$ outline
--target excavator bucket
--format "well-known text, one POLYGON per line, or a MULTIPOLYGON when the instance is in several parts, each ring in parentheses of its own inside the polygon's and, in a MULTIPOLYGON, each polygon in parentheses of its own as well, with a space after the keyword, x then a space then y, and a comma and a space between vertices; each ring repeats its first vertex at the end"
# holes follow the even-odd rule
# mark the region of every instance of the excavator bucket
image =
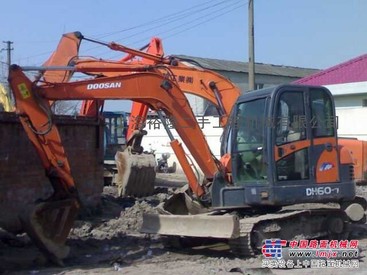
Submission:
POLYGON ((200 214, 208 212, 208 209, 206 208, 197 201, 192 198, 188 193, 190 188, 186 185, 176 191, 173 195, 158 208, 158 211, 163 214, 176 215, 191 215, 200 214))
POLYGON ((63 259, 67 257, 69 253, 69 247, 65 245, 66 240, 72 227, 78 213, 79 205, 78 201, 75 199, 65 199, 65 200, 41 202, 34 205, 30 205, 25 212, 22 213, 19 218, 25 231, 41 251, 49 260, 58 265, 63 266, 63 259))
POLYGON ((118 187, 118 192, 119 196, 127 196, 142 197, 152 195, 154 192, 154 186, 156 174, 156 161, 154 155, 149 153, 133 154, 130 147, 128 147, 122 152, 116 152, 115 159, 118 172, 115 181, 118 187))

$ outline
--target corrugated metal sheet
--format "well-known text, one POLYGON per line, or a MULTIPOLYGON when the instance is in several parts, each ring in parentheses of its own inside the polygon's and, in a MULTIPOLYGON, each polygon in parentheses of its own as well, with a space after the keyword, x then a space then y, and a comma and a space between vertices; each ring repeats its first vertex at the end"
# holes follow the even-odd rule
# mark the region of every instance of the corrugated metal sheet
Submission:
POLYGON ((295 83, 299 84, 316 85, 328 85, 345 83, 362 82, 367 81, 367 54, 365 54, 327 69, 296 81, 295 83))
MULTIPOLYGON (((207 58, 195 57, 183 55, 174 55, 177 57, 185 59, 190 59, 198 63, 203 67, 207 69, 213 70, 228 71, 237 72, 248 73, 248 62, 231 61, 225 60, 207 58)), ((278 65, 267 64, 259 63, 255 63, 255 74, 271 75, 293 77, 303 77, 320 71, 315 69, 295 67, 278 65)))

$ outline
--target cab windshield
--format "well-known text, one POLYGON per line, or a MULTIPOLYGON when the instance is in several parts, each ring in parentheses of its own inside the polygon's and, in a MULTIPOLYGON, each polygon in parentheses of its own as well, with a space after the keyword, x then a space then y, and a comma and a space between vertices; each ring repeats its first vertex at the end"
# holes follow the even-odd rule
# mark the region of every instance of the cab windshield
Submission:
POLYGON ((267 169, 264 161, 265 129, 267 122, 265 114, 265 98, 264 98, 238 104, 237 114, 237 118, 235 130, 235 136, 232 157, 233 155, 234 160, 233 175, 236 182, 248 184, 255 183, 263 183, 267 178, 267 169))

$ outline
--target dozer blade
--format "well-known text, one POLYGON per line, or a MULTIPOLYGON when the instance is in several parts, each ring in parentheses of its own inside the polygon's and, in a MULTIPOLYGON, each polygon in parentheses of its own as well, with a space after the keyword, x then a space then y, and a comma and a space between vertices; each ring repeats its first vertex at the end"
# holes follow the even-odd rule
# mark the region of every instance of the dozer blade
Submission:
POLYGON ((145 233, 177 236, 213 238, 220 238, 227 239, 239 237, 239 221, 237 217, 229 215, 210 215, 210 213, 204 213, 206 214, 190 215, 177 215, 143 214, 143 223, 140 232, 145 233))
POLYGON ((208 213, 208 209, 203 206, 197 201, 191 198, 188 193, 188 186, 184 186, 174 194, 166 201, 162 203, 156 208, 159 214, 143 214, 143 223, 140 232, 144 233, 168 235, 174 235, 178 236, 182 235, 194 237, 203 237, 228 238, 235 235, 236 227, 236 221, 238 225, 238 220, 233 216, 210 216, 214 213, 208 213))
POLYGON ((127 196, 142 197, 152 195, 154 192, 154 186, 156 174, 156 163, 155 158, 153 154, 148 154, 144 153, 140 154, 132 154, 128 146, 123 152, 117 152, 115 156, 116 164, 118 172, 116 179, 116 183, 118 187, 118 192, 119 196, 127 196))
POLYGON ((24 212, 19 217, 25 231, 44 255, 47 258, 54 263, 62 266, 63 264, 62 260, 68 256, 69 252, 69 247, 64 245, 78 213, 79 205, 76 199, 66 199, 58 201, 42 202, 30 207, 24 212))

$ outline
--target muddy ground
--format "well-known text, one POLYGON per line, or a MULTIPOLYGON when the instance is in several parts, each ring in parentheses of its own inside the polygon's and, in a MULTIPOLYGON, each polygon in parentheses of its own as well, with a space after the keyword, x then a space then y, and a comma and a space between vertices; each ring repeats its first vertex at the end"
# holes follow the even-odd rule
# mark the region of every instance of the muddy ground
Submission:
MULTIPOLYGON (((64 261, 65 267, 56 267, 46 261, 26 235, 13 236, 0 230, 0 273, 5 274, 145 274, 293 274, 345 274, 351 270, 343 269, 305 269, 301 270, 271 269, 261 269, 262 256, 244 259, 238 258, 231 254, 228 245, 221 243, 177 250, 167 249, 163 246, 163 240, 157 236, 142 234, 138 231, 142 222, 142 213, 147 212, 154 213, 157 205, 168 197, 173 190, 172 186, 180 186, 184 179, 165 175, 158 177, 157 182, 159 186, 154 195, 143 199, 123 198, 116 198, 117 193, 115 187, 105 187, 101 207, 92 213, 86 214, 77 220, 67 243, 71 249, 70 256, 64 261)), ((361 256, 359 269, 353 269, 354 274, 367 274, 366 252, 367 248, 367 236, 366 229, 362 228, 352 236, 360 240, 361 256)))

